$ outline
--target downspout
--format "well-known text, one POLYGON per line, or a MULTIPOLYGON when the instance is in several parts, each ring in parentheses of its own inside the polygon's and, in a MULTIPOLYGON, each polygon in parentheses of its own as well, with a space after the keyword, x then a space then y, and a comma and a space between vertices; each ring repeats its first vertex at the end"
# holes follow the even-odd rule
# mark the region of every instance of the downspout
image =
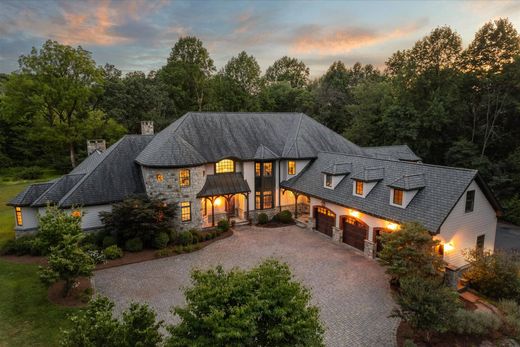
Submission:
POLYGON ((281 205, 281 191, 280 187, 281 171, 281 160, 278 160, 278 184, 277 182, 278 195, 279 211, 280 213, 282 208, 281 205))

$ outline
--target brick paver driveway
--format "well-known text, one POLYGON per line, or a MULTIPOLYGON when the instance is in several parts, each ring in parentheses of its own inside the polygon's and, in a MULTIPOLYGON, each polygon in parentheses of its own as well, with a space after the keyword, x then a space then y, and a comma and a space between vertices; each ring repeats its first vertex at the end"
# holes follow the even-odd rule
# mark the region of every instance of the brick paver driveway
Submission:
POLYGON ((234 235, 226 239, 216 242, 197 252, 130 265, 103 270, 95 272, 94 283, 99 293, 106 295, 115 301, 118 310, 128 305, 130 301, 146 302, 156 309, 160 318, 168 322, 176 322, 169 312, 171 306, 185 304, 181 288, 190 284, 190 270, 195 267, 204 269, 221 263, 227 269, 234 267, 249 268, 268 257, 275 257, 289 264, 296 278, 311 290, 313 303, 320 307, 320 316, 326 328, 325 341, 327 346, 393 346, 395 342, 395 333, 398 322, 388 317, 394 305, 383 269, 376 262, 366 259, 362 254, 343 245, 334 244, 330 239, 316 233, 291 226, 282 228, 271 229, 251 227, 243 227, 235 231, 234 235))

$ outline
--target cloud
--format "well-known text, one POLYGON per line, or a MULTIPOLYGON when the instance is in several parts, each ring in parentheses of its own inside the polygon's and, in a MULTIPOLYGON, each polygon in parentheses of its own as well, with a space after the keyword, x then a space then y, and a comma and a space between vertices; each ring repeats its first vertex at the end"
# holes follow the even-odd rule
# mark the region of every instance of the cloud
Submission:
POLYGON ((29 36, 54 39, 64 44, 75 45, 94 45, 105 46, 128 43, 140 38, 146 33, 150 35, 154 33, 153 27, 142 23, 141 20, 151 13, 159 10, 166 2, 128 1, 113 1, 105 0, 101 1, 75 2, 58 2, 52 11, 41 7, 20 7, 17 12, 15 7, 11 10, 17 14, 0 26, 0 31, 3 35, 17 33, 24 36, 29 36))
POLYGON ((351 27, 336 29, 326 29, 320 26, 312 25, 301 27, 296 33, 291 46, 291 50, 295 53, 312 53, 324 55, 347 53, 355 49, 385 42, 405 37, 411 35, 426 24, 426 20, 422 20, 406 26, 399 27, 389 31, 377 31, 361 27, 351 27))

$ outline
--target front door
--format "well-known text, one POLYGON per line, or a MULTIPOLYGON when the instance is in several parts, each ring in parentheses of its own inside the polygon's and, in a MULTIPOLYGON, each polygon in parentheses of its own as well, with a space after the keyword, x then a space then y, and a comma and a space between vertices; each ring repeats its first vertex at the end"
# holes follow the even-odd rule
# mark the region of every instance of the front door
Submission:
POLYGON ((327 208, 319 206, 315 208, 314 214, 316 222, 316 230, 332 238, 333 231, 332 229, 335 224, 335 214, 327 208))
POLYGON ((355 218, 351 217, 345 217, 343 220, 343 242, 360 250, 364 251, 364 242, 367 237, 368 233, 368 226, 355 218))

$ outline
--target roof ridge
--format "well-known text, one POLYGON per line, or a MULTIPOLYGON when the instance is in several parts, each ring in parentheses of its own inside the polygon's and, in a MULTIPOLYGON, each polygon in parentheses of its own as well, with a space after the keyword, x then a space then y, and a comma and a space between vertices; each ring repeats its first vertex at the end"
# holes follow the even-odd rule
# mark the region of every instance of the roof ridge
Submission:
POLYGON ((87 173, 65 194, 64 195, 60 200, 57 205, 61 206, 64 201, 69 198, 72 193, 91 175, 97 170, 100 166, 114 151, 122 142, 123 144, 123 140, 129 137, 130 136, 125 134, 123 137, 111 146, 105 151, 104 152, 104 156, 94 168, 87 173))
POLYGON ((372 156, 353 154, 348 154, 339 152, 323 151, 319 151, 318 154, 322 153, 329 154, 340 155, 348 157, 356 157, 374 160, 378 160, 390 162, 397 162, 403 164, 415 166, 424 166, 433 167, 466 171, 478 172, 478 170, 474 169, 450 166, 433 164, 429 164, 421 162, 414 162, 398 160, 393 159, 381 158, 372 157, 372 156))

